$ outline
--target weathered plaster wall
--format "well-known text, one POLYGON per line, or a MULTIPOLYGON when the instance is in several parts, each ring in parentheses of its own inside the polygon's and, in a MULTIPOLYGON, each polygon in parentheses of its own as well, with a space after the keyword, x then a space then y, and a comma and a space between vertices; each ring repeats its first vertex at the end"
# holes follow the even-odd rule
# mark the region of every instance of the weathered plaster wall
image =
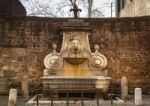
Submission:
POLYGON ((125 0, 127 1, 124 8, 120 11, 120 17, 129 17, 142 16, 146 16, 150 15, 150 10, 149 12, 150 8, 150 1, 148 0, 131 0, 133 1, 129 0, 125 0))
MULTIPOLYGON (((100 51, 107 56, 108 60, 108 65, 107 69, 109 70, 109 76, 113 77, 112 85, 119 89, 120 85, 120 78, 124 75, 128 77, 129 81, 130 93, 133 93, 133 87, 142 87, 144 92, 145 93, 149 93, 150 85, 150 17, 140 17, 138 18, 132 18, 110 19, 84 19, 84 21, 89 23, 93 29, 93 34, 89 36, 91 48, 93 51, 93 45, 97 43, 100 44, 100 51)), ((43 72, 44 67, 43 63, 43 59, 45 55, 52 51, 52 44, 53 42, 58 44, 58 52, 61 46, 62 36, 59 32, 60 26, 64 22, 69 19, 49 18, 27 17, 4 17, 0 19, 0 83, 4 88, 4 83, 9 84, 14 82, 14 80, 21 81, 23 75, 26 74, 28 75, 30 84, 36 87, 39 83, 38 84, 39 79, 43 72), (12 74, 5 73, 8 69, 12 74), (8 78, 13 78, 13 80, 8 82, 8 78), (4 76, 7 76, 4 82, 4 76), (13 73, 14 70, 15 76, 13 73)))

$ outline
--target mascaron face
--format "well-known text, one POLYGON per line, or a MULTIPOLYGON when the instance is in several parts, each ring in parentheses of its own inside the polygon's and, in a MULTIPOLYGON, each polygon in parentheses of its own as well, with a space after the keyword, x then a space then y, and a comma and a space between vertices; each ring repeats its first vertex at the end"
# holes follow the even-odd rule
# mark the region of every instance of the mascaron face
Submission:
POLYGON ((81 45, 79 40, 77 39, 73 39, 72 41, 71 39, 70 46, 70 52, 75 53, 73 54, 78 54, 80 51, 80 47, 81 45))

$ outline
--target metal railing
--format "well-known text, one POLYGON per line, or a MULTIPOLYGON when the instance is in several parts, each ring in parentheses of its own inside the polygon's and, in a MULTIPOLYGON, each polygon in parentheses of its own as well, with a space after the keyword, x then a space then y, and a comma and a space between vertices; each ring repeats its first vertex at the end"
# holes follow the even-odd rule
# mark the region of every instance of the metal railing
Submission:
MULTIPOLYGON (((81 106, 85 106, 84 101, 87 100, 96 100, 96 102, 97 106, 100 106, 99 100, 100 100, 101 95, 100 95, 102 92, 98 90, 97 91, 87 90, 82 90, 84 89, 80 90, 71 90, 57 89, 58 90, 52 89, 45 89, 43 90, 45 91, 41 92, 41 89, 37 89, 36 92, 37 92, 36 96, 37 95, 36 101, 36 105, 39 106, 39 102, 41 98, 42 97, 38 94, 44 94, 43 92, 44 92, 48 93, 46 94, 49 95, 50 103, 51 105, 49 106, 54 106, 54 101, 59 101, 57 100, 62 101, 66 101, 66 105, 69 106, 69 101, 81 101, 81 106), (55 96, 55 92, 56 92, 58 93, 59 91, 64 92, 66 95, 64 97, 60 97, 56 98, 55 96), (95 93, 93 98, 88 97, 88 95, 86 98, 85 94, 88 93, 89 93, 89 91, 93 93, 95 93), (71 98, 70 94, 73 93, 80 93, 80 96, 74 97, 72 96, 71 98)), ((113 89, 110 95, 111 103, 112 106, 113 102, 113 89)), ((60 94, 56 94, 58 95, 60 94)))

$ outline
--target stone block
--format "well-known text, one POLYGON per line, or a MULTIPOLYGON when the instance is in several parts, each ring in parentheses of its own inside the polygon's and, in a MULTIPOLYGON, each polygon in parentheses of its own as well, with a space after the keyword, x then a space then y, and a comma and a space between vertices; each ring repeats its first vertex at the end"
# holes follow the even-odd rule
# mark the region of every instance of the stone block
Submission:
POLYGON ((126 76, 123 76, 121 79, 121 95, 122 99, 127 99, 128 97, 128 80, 126 76))
POLYGON ((140 88, 135 88, 135 105, 138 106, 142 106, 143 102, 142 104, 142 89, 140 88))
POLYGON ((16 106, 17 98, 17 90, 15 89, 10 89, 9 95, 8 106, 16 106))

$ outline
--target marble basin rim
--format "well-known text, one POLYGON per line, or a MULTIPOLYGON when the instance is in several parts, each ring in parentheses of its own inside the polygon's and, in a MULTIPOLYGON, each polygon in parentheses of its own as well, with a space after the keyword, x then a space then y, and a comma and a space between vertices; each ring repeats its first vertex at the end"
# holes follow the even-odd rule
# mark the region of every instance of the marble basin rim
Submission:
POLYGON ((76 79, 74 80, 83 79, 90 79, 88 80, 93 79, 98 79, 101 80, 99 79, 106 80, 111 80, 112 78, 111 77, 99 76, 88 76, 80 77, 82 76, 77 77, 67 76, 44 76, 40 78, 43 79, 76 79))
POLYGON ((43 76, 45 77, 41 77, 43 83, 44 89, 69 89, 67 90, 72 89, 74 90, 81 89, 81 90, 88 89, 98 90, 97 89, 104 91, 104 92, 107 91, 110 84, 111 79, 112 79, 111 77, 99 76, 94 76, 80 77, 64 76, 43 76))

